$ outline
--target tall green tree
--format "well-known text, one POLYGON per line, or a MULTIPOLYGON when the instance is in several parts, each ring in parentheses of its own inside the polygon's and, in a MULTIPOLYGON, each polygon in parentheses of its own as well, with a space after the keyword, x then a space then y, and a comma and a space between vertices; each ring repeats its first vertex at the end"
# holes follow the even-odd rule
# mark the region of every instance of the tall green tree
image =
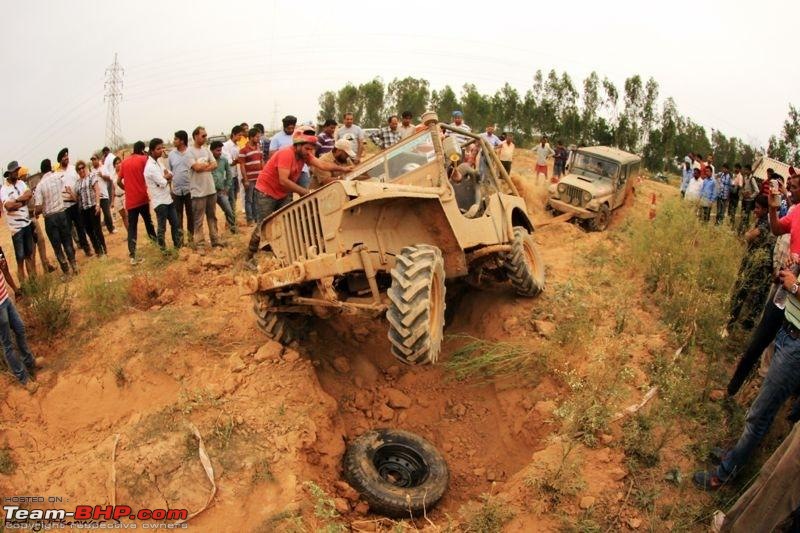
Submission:
POLYGON ((358 90, 360 107, 363 113, 361 120, 362 127, 378 127, 386 124, 386 118, 384 110, 384 102, 385 98, 384 85, 380 78, 374 78, 374 79, 359 86, 358 90))
POLYGON ((433 91, 431 98, 431 107, 437 112, 440 122, 449 122, 453 111, 458 110, 460 106, 458 99, 452 88, 448 84, 444 88, 439 91, 433 91))
POLYGON ((461 110, 464 114, 464 120, 476 133, 484 130, 487 124, 495 121, 491 115, 492 111, 491 101, 489 97, 479 92, 474 84, 464 84, 460 101, 461 110))
POLYGON ((362 110, 359 95, 359 89, 353 84, 349 82, 337 92, 336 101, 336 109, 339 115, 338 120, 341 121, 345 113, 353 113, 355 123, 361 123, 362 115, 362 110))
POLYGON ((321 125, 325 120, 337 117, 336 102, 336 93, 333 91, 325 91, 319 98, 320 109, 317 116, 317 122, 321 125))
POLYGON ((425 79, 409 77, 401 79, 396 78, 388 84, 386 92, 386 103, 388 114, 401 114, 406 111, 410 111, 416 120, 426 111, 430 97, 430 89, 429 82, 425 79))

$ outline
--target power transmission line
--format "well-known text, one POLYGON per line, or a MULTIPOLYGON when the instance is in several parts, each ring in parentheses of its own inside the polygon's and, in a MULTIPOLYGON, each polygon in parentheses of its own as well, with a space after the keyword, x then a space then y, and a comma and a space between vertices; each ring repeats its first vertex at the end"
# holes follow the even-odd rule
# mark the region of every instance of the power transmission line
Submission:
POLYGON ((119 115, 119 103, 122 97, 122 87, 123 83, 122 78, 124 71, 118 62, 117 55, 115 52, 113 64, 106 69, 106 80, 104 86, 106 91, 104 99, 107 103, 106 132, 106 144, 113 149, 117 148, 122 144, 121 127, 119 115))

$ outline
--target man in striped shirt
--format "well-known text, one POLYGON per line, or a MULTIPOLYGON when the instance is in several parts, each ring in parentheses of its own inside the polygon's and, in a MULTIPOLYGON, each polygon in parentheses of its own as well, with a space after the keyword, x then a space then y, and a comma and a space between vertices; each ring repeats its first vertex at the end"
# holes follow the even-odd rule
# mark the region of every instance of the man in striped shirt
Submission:
POLYGON ((38 385, 35 381, 36 361, 27 343, 24 324, 14 304, 8 294, 7 285, 9 285, 17 296, 19 291, 10 273, 2 248, 0 248, 0 294, 0 342, 3 346, 5 358, 13 374, 26 389, 32 394, 38 389, 38 385), (16 342, 16 347, 12 340, 11 335, 13 330, 16 342), (19 351, 23 357, 20 362, 19 351))
POLYGON ((51 162, 48 158, 41 162, 40 169, 43 175, 37 187, 34 195, 35 207, 35 213, 44 215, 45 231, 64 274, 68 274, 70 266, 74 275, 78 273, 75 251, 71 235, 71 223, 66 214, 62 195, 63 185, 60 175, 52 172, 51 162))
POLYGON ((248 143, 240 150, 238 161, 241 176, 245 191, 245 211, 247 224, 251 225, 255 223, 257 219, 255 207, 254 193, 256 182, 263 166, 263 155, 260 145, 260 139, 261 133, 257 128, 251 128, 248 133, 248 143))

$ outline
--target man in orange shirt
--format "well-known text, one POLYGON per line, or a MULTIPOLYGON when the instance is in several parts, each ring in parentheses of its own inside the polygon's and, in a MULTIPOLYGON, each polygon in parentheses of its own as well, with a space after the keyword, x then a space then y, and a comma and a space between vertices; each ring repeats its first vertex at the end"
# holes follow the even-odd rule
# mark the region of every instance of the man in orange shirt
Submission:
POLYGON ((301 196, 308 194, 310 190, 297 184, 305 164, 324 171, 347 172, 353 168, 319 160, 314 155, 317 142, 316 137, 307 135, 299 135, 294 137, 292 145, 280 149, 271 157, 258 176, 255 187, 255 197, 256 225, 251 236, 249 247, 249 257, 252 258, 259 248, 260 242, 260 222, 291 201, 292 193, 297 193, 301 196))

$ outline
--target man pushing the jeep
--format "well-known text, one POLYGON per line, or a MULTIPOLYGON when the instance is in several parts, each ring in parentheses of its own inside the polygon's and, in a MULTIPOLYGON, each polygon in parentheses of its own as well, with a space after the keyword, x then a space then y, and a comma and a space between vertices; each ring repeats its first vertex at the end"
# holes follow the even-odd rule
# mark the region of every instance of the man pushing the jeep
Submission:
POLYGON ((291 202, 293 192, 303 196, 309 193, 309 189, 301 186, 297 183, 305 164, 320 170, 332 172, 347 172, 353 169, 352 165, 341 165, 331 162, 323 161, 315 157, 314 153, 316 148, 317 137, 308 135, 298 135, 293 138, 293 144, 280 149, 268 161, 259 174, 256 182, 254 195, 255 199, 256 223, 251 236, 248 248, 248 261, 251 260, 260 247, 260 227, 263 220, 279 209, 291 202))

